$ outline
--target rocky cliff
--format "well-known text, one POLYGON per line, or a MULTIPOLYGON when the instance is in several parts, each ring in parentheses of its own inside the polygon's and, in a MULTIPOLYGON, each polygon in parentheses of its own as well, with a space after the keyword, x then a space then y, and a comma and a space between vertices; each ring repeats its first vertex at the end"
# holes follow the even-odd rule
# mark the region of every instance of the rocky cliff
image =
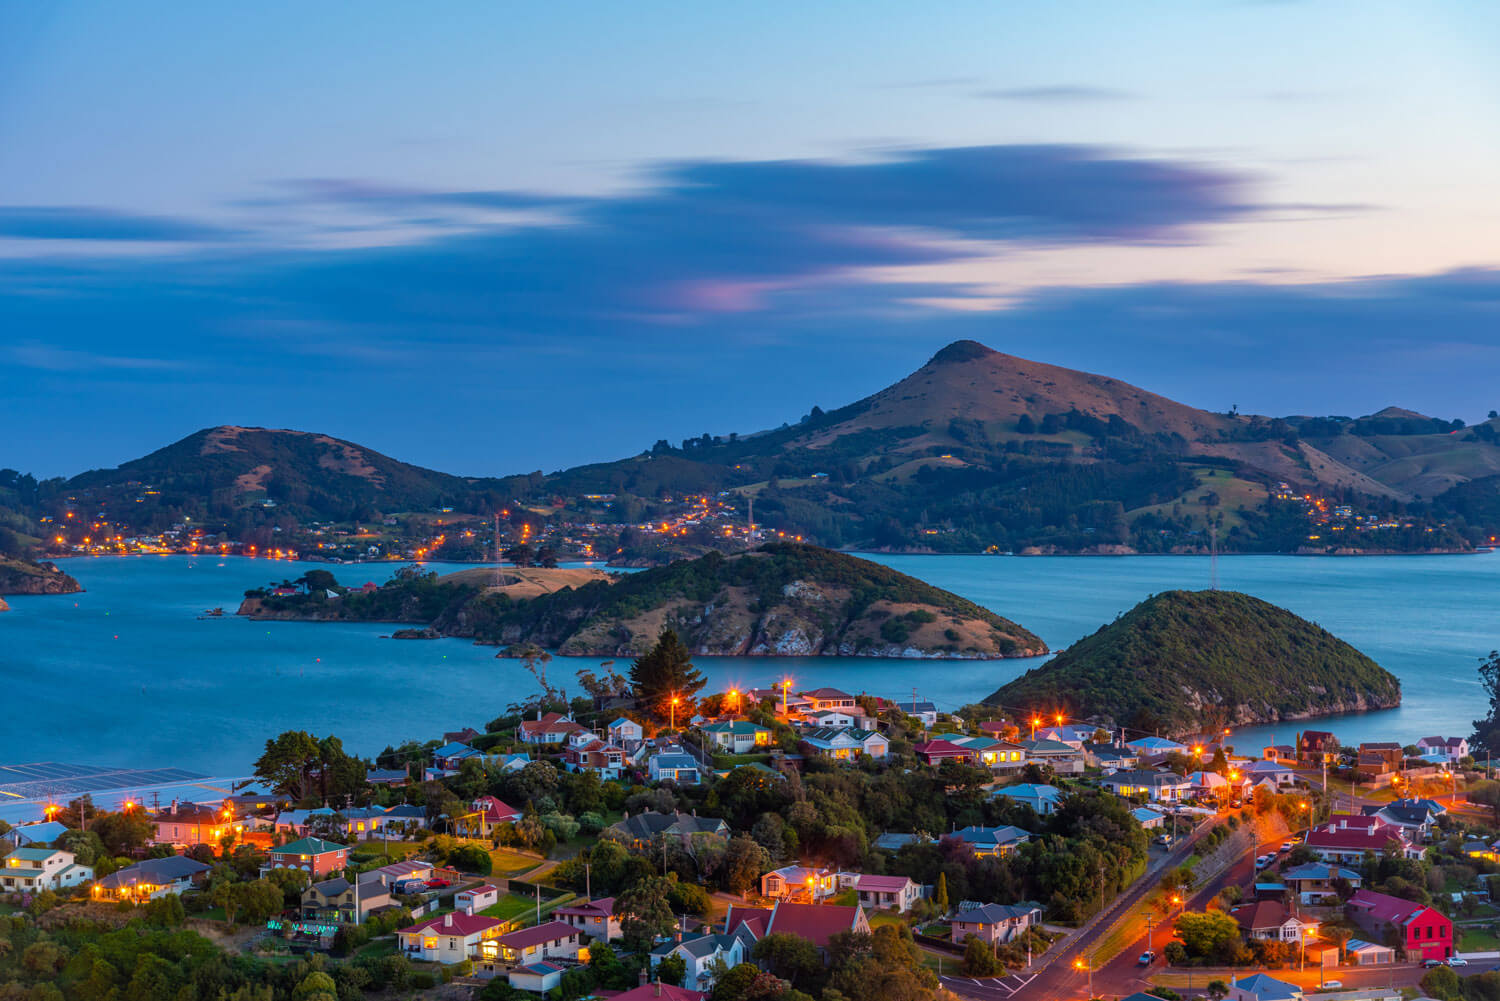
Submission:
POLYGON ((50 562, 37 563, 0 557, 0 595, 49 595, 81 592, 83 589, 75 579, 50 562))

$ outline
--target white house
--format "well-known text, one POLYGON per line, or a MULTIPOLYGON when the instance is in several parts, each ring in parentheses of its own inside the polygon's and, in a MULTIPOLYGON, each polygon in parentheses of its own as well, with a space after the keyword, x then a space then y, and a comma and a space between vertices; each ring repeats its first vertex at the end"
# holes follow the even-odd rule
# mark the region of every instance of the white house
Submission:
POLYGON ((696 784, 701 781, 700 762, 680 748, 670 748, 648 759, 648 771, 650 779, 656 782, 669 780, 682 784, 696 784))
POLYGON ((856 709, 856 700, 854 696, 834 688, 825 687, 799 693, 802 697, 809 701, 813 711, 831 709, 852 711, 856 709))
POLYGON ((747 941, 750 937, 748 933, 720 934, 708 933, 665 943, 655 948, 650 955, 650 965, 654 969, 667 957, 675 955, 681 957, 685 965, 682 987, 694 991, 706 991, 713 986, 713 968, 722 961, 724 969, 731 969, 747 959, 747 941))
POLYGON ((838 891, 836 873, 826 868, 790 865, 765 873, 761 878, 761 893, 765 896, 780 899, 795 899, 816 902, 832 896, 838 891))
POLYGON ((567 968, 544 960, 511 969, 508 976, 508 983, 512 988, 538 994, 544 994, 559 986, 561 978, 567 968))
POLYGON ((553 910, 552 920, 564 922, 589 935, 591 940, 608 941, 621 937, 621 920, 614 910, 615 897, 608 897, 589 900, 583 900, 553 910))
POLYGON ((738 720, 706 724, 699 730, 708 738, 715 747, 733 754, 743 754, 767 749, 771 742, 772 733, 770 729, 745 720, 738 720))
POLYGON ((454 906, 456 910, 472 915, 476 914, 494 905, 498 902, 501 890, 490 884, 483 884, 476 887, 472 887, 459 891, 454 897, 454 906))
POLYGON ((409 959, 446 964, 458 963, 467 960, 482 943, 491 942, 499 937, 504 926, 502 922, 486 916, 453 912, 448 912, 399 930, 396 934, 400 953, 409 959))
POLYGON ((961 943, 971 936, 976 937, 988 944, 1008 942, 1021 935, 1027 928, 1040 923, 1042 912, 1038 905, 1027 903, 1017 905, 985 904, 964 900, 950 919, 951 940, 955 943, 961 943))
POLYGON ((1419 749, 1423 757, 1440 755, 1446 758, 1450 763, 1454 763, 1471 754, 1471 750, 1467 740, 1461 737, 1451 737, 1431 736, 1419 739, 1416 745, 1419 749))
POLYGON ((147 859, 116 871, 98 879, 92 889, 93 897, 138 901, 160 897, 169 894, 179 894, 203 881, 211 867, 184 856, 170 856, 162 859, 147 859))
POLYGON ((883 734, 873 731, 844 727, 840 728, 814 728, 802 734, 800 739, 814 749, 820 755, 840 760, 856 758, 861 754, 868 754, 871 758, 882 759, 888 755, 889 741, 883 734))
POLYGON ((619 744, 629 741, 640 741, 644 739, 644 731, 641 724, 622 716, 609 724, 607 728, 609 738, 612 743, 619 744))
POLYGON ((77 864, 73 853, 57 849, 24 847, 15 849, 0 864, 0 889, 10 891, 37 892, 43 890, 58 890, 82 885, 93 879, 92 867, 77 864))
POLYGON ((484 939, 476 944, 467 958, 473 958, 476 976, 493 975, 503 968, 529 965, 539 961, 566 960, 576 959, 580 948, 580 930, 564 922, 553 920, 539 925, 484 939))
POLYGON ((994 797, 1010 799, 1028 805, 1039 815, 1047 815, 1053 813, 1063 797, 1063 793, 1058 787, 1048 784, 1032 784, 1026 783, 995 789, 994 797))
POLYGON ((1139 755, 1144 756, 1159 756, 1171 753, 1185 753, 1189 750, 1185 745, 1168 739, 1153 736, 1134 739, 1126 742, 1125 746, 1139 755))
POLYGON ((1142 770, 1119 771, 1103 778, 1100 785, 1123 797, 1144 796, 1153 802, 1176 802, 1184 798, 1190 793, 1192 786, 1187 778, 1174 773, 1142 770))
POLYGON ((884 909, 905 913, 923 896, 922 887, 907 876, 889 876, 861 875, 856 884, 860 904, 871 909, 884 909))

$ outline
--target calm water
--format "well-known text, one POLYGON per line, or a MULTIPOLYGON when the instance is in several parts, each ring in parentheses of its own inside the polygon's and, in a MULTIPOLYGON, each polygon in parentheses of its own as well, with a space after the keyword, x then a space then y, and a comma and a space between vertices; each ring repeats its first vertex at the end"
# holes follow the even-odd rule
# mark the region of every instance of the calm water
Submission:
MULTIPOLYGON (((400 642, 378 638, 392 626, 248 622, 239 618, 198 619, 204 608, 221 605, 232 611, 246 588, 300 573, 299 566, 231 558, 141 557, 69 560, 66 567, 89 590, 76 596, 10 598, 13 611, 0 615, 0 677, 7 699, 0 764, 48 759, 96 765, 185 768, 214 775, 243 774, 268 737, 290 727, 340 735, 353 751, 367 755, 407 738, 428 739, 469 724, 479 728, 535 686, 519 665, 462 640, 400 642)), ((1403 679, 1406 704, 1398 710, 1340 718, 1330 725, 1348 741, 1378 734, 1408 741, 1429 733, 1464 733, 1485 708, 1475 669, 1478 658, 1500 644, 1500 556, 1352 558, 1236 557, 1220 560, 1220 586, 1247 591, 1309 617, 1356 645, 1403 679)), ((1208 561, 1196 557, 1018 558, 968 556, 897 556, 878 559, 1014 618, 1060 649, 1156 591, 1207 586, 1208 561)), ((924 662, 835 659, 704 658, 698 664, 715 684, 765 685, 787 674, 800 682, 896 697, 917 693, 947 709, 978 700, 1037 661, 924 662)), ((1296 725, 1241 731, 1241 748, 1292 738, 1296 725)), ((345 583, 387 579, 395 565, 333 568, 345 583)), ((556 659, 550 672, 561 680, 600 659, 556 659)))

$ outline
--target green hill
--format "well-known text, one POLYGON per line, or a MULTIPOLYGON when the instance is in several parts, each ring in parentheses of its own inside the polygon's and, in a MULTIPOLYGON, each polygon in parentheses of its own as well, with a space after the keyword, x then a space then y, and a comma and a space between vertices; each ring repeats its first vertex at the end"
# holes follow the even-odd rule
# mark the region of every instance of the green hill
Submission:
POLYGON ((1400 680, 1366 656, 1313 623, 1258 598, 1231 591, 1170 591, 1147 599, 1120 618, 1068 647, 1053 659, 998 689, 984 702, 1022 711, 1063 711, 1076 718, 1100 716, 1139 730, 1181 734, 1219 727, 1293 719, 1397 706, 1401 701, 1400 680))

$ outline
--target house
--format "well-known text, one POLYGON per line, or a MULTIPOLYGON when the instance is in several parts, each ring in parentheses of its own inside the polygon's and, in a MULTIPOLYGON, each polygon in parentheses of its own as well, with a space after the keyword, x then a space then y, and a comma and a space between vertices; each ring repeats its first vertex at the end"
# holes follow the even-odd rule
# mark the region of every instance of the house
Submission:
POLYGON ((1282 744, 1280 745, 1269 745, 1263 748, 1262 760, 1296 763, 1296 746, 1282 744))
POLYGON ((765 873, 761 878, 761 892, 763 896, 780 899, 800 899, 815 902, 831 897, 838 891, 836 873, 826 868, 791 865, 765 873))
POLYGON ((520 770, 533 761, 529 752, 522 751, 499 755, 494 766, 503 772, 511 772, 520 770))
POLYGON ((995 790, 993 796, 1006 798, 1029 806, 1039 815, 1045 816, 1053 813, 1062 800, 1064 794, 1058 787, 1048 784, 1031 784, 1027 783, 1009 786, 995 790))
POLYGON ((1293 785, 1296 780, 1296 773, 1293 767, 1279 761, 1257 760, 1246 763, 1241 770, 1246 779, 1253 784, 1268 780, 1277 786, 1293 785))
POLYGON ((1231 976, 1229 990, 1227 997, 1228 1001, 1303 1001, 1304 993, 1301 987, 1277 979, 1261 973, 1256 973, 1245 977, 1231 976))
POLYGON ((1421 850, 1408 845, 1402 836, 1401 829, 1394 827, 1377 817, 1368 817, 1334 813, 1326 822, 1311 829, 1304 837, 1304 844, 1325 862, 1360 864, 1366 851, 1378 855, 1388 851, 1395 851, 1407 857, 1420 857, 1421 850))
POLYGON ((846 727, 842 728, 815 728, 802 735, 801 740, 807 744, 818 754, 838 760, 850 760, 864 753, 875 759, 885 759, 889 750, 889 740, 883 735, 874 731, 846 727))
POLYGON ((1471 750, 1467 740, 1461 737, 1446 737, 1434 736, 1418 739, 1417 746, 1424 756, 1433 755, 1441 755, 1451 763, 1456 763, 1463 758, 1470 756, 1471 750))
POLYGON ((384 833, 395 832, 399 835, 405 833, 413 833, 428 826, 426 811, 425 807, 407 804, 389 807, 385 812, 379 829, 384 833))
POLYGON ((391 891, 385 880, 375 873, 361 874, 357 882, 352 882, 341 876, 311 884, 303 891, 301 901, 301 920, 350 925, 361 925, 373 910, 392 905, 391 891))
POLYGON ((876 849, 894 854, 909 844, 927 843, 933 840, 925 835, 919 835, 911 833, 885 832, 875 838, 871 845, 876 849))
POLYGON ((1296 747, 1296 757, 1299 764, 1305 766, 1320 767, 1339 750, 1339 741, 1333 733, 1325 731, 1309 730, 1298 735, 1296 747))
POLYGON ((700 764, 698 760, 678 747, 673 747, 652 756, 648 759, 648 775, 652 782, 671 781, 681 784, 697 784, 701 781, 700 764))
MULTIPOLYGON (((867 934, 872 930, 862 907, 827 904, 796 903, 782 900, 773 905, 765 925, 765 934, 789 933, 809 941, 822 952, 826 952, 830 938, 841 932, 852 931, 867 934)), ((726 926, 738 915, 755 909, 732 908, 726 918, 726 926)), ((726 927, 726 934, 736 931, 736 926, 726 927)), ((754 933, 754 926, 748 929, 756 939, 763 936, 754 933)))
POLYGON ((811 703, 811 707, 814 711, 831 709, 838 710, 855 711, 857 707, 855 697, 838 689, 825 687, 798 693, 811 703))
POLYGON ((979 756, 977 751, 966 746, 960 745, 946 739, 937 739, 928 742, 913 744, 913 753, 926 764, 935 766, 946 760, 954 760, 967 763, 977 763, 979 756))
POLYGON ((445 772, 455 772, 460 769, 464 761, 471 759, 483 760, 483 753, 465 743, 453 742, 433 750, 434 766, 445 772))
POLYGON ((1030 903, 1011 905, 962 901, 950 919, 951 940, 957 945, 972 936, 988 944, 1011 942, 1028 928, 1041 923, 1042 913, 1040 906, 1030 903))
POLYGON ((893 707, 907 716, 918 721, 925 727, 935 726, 938 720, 938 710, 933 702, 912 700, 910 697, 903 700, 892 700, 893 707))
POLYGON ((379 836, 385 824, 391 819, 384 808, 376 807, 351 808, 340 811, 337 816, 344 834, 357 840, 365 840, 379 836))
POLYGON ((184 856, 172 856, 161 859, 148 859, 116 871, 95 881, 92 892, 96 898, 142 901, 170 894, 179 894, 204 882, 211 867, 184 856))
POLYGON ((1357 769, 1362 779, 1370 779, 1396 772, 1400 769, 1404 759, 1403 746, 1396 742, 1386 742, 1369 742, 1361 743, 1358 748, 1357 769))
POLYGON ((444 733, 441 738, 445 744, 454 743, 470 744, 476 739, 484 735, 480 732, 471 727, 466 727, 458 731, 444 733))
POLYGON ((715 747, 733 754, 744 754, 767 748, 771 744, 772 732, 769 728, 744 720, 714 723, 700 727, 701 731, 715 747))
POLYGON ((1188 779, 1175 773, 1143 770, 1128 770, 1114 773, 1103 778, 1100 785, 1123 797, 1143 796, 1152 801, 1174 803, 1186 798, 1192 787, 1188 779))
POLYGON ((434 877, 434 865, 430 862, 415 860, 406 860, 389 864, 370 871, 364 875, 377 874, 389 885, 393 886, 403 881, 412 880, 428 881, 434 877))
POLYGON ((923 895, 922 886, 906 876, 882 876, 862 874, 856 884, 859 904, 872 910, 893 910, 899 913, 906 913, 923 895))
POLYGON ((151 815, 154 831, 152 843, 188 847, 204 844, 217 846, 221 838, 230 834, 237 836, 243 828, 243 822, 234 818, 231 810, 226 807, 222 810, 191 803, 174 803, 170 809, 151 815))
POLYGON ((615 897, 608 897, 576 902, 556 909, 552 914, 553 920, 565 922, 596 941, 609 941, 619 938, 621 934, 620 919, 614 912, 615 897))
POLYGON ((605 833, 636 851, 649 848, 658 834, 679 839, 684 845, 701 835, 727 839, 731 832, 725 820, 680 813, 659 813, 655 811, 646 811, 632 816, 627 813, 605 833))
POLYGON ((1260 900, 1235 906, 1230 911, 1246 939, 1266 940, 1284 942, 1298 942, 1316 935, 1318 922, 1301 918, 1289 913, 1280 900, 1260 900))
POLYGON ((637 742, 644 739, 644 729, 640 723, 624 717, 620 717, 608 725, 606 729, 610 742, 621 745, 631 742, 637 742))
POLYGON ((1381 941, 1392 931, 1405 952, 1407 961, 1448 958, 1453 952, 1454 942, 1452 921, 1433 908, 1400 898, 1361 888, 1347 901, 1346 912, 1362 928, 1381 941))
POLYGON ((987 827, 971 825, 953 832, 948 837, 956 838, 966 844, 976 857, 1002 856, 1014 850, 1022 844, 1030 840, 1030 833, 1018 827, 1010 826, 987 827))
POLYGON ((1168 739, 1154 736, 1148 736, 1124 742, 1125 747, 1143 757, 1156 757, 1163 756, 1169 753, 1187 753, 1188 749, 1185 745, 1168 739))
POLYGON ((1067 724, 1040 728, 1033 735, 1033 739, 1054 741, 1066 744, 1078 751, 1083 751, 1085 744, 1091 742, 1098 731, 1098 727, 1067 724))
POLYGON ((59 821, 45 821, 17 826, 9 830, 3 837, 17 847, 50 845, 68 831, 68 827, 59 821))
POLYGON ((1099 744, 1085 743, 1083 747, 1087 767, 1098 768, 1106 772, 1110 772, 1137 768, 1139 764, 1139 757, 1133 750, 1118 748, 1110 744, 1099 744))
POLYGON ((1211 798, 1220 795, 1228 795, 1231 788, 1229 780, 1216 772, 1206 771, 1196 771, 1188 773, 1187 778, 1190 785, 1190 791, 1192 796, 1199 799, 1211 798))
POLYGON ((508 978, 509 986, 515 989, 540 994, 544 994, 559 986, 563 974, 567 968, 547 961, 539 961, 526 965, 517 967, 509 971, 508 978))
POLYGON ((588 734, 585 742, 576 745, 571 742, 564 755, 565 767, 571 772, 593 771, 605 780, 617 780, 625 774, 627 754, 623 748, 603 741, 588 734))
POLYGON ((310 878, 324 876, 345 868, 348 863, 348 855, 350 850, 347 846, 312 837, 306 837, 291 843, 270 849, 267 862, 260 867, 262 877, 275 868, 298 868, 309 873, 310 878))
POLYGON ((1021 745, 985 736, 965 736, 951 738, 950 742, 960 747, 968 749, 976 753, 978 758, 978 763, 995 771, 1013 771, 1024 767, 1027 762, 1025 752, 1021 745))
POLYGON ((1166 815, 1152 808, 1143 806, 1131 810, 1132 815, 1144 830, 1152 830, 1164 826, 1166 815))
POLYGON ((455 825, 461 835, 474 838, 489 839, 501 825, 518 822, 523 816, 522 811, 509 806, 493 796, 485 795, 469 803, 467 812, 456 818, 455 825))
POLYGON ((454 909, 469 914, 477 914, 497 903, 501 895, 501 890, 496 886, 487 883, 461 890, 454 895, 454 909))
POLYGON ((366 782, 371 785, 380 785, 394 788, 404 786, 409 783, 409 773, 404 769, 368 769, 366 775, 366 782))
POLYGON ((483 938, 471 952, 469 958, 475 959, 475 976, 493 976, 503 968, 528 965, 543 960, 574 960, 579 955, 581 931, 565 922, 550 920, 539 925, 510 932, 506 934, 483 938))
POLYGON ((1366 805, 1361 808, 1363 815, 1374 817, 1393 827, 1401 829, 1406 839, 1414 842, 1425 840, 1438 818, 1421 800, 1401 800, 1390 803, 1366 805))
POLYGON ((714 978, 713 971, 723 964, 722 968, 729 969, 745 961, 755 938, 747 934, 721 934, 712 932, 691 936, 681 936, 676 940, 664 943, 651 951, 649 962, 653 971, 664 959, 675 955, 683 960, 685 970, 681 986, 692 990, 707 990, 713 986, 714 978))
POLYGON ((1295 893, 1303 904, 1316 904, 1336 894, 1336 887, 1340 879, 1356 889, 1361 886, 1362 878, 1358 871, 1326 863, 1314 862, 1284 869, 1281 874, 1281 879, 1291 892, 1295 893))
POLYGON ((517 732, 518 739, 525 743, 537 745, 542 744, 561 743, 572 733, 584 729, 578 724, 558 712, 549 712, 542 716, 539 711, 537 720, 523 721, 518 725, 517 732))
POLYGON ((702 992, 657 982, 645 984, 616 995, 609 1001, 704 1001, 709 996, 702 992))
POLYGON ((54 891, 83 885, 93 879, 93 867, 78 864, 73 853, 59 849, 28 847, 21 847, 13 850, 0 861, 0 890, 26 892, 54 891))
POLYGON ((504 925, 494 918, 457 912, 447 912, 398 930, 396 936, 399 951, 406 959, 454 965, 469 959, 480 948, 482 943, 493 942, 501 933, 504 925))
POLYGON ((1081 749, 1059 741, 1043 739, 1017 741, 1027 759, 1036 764, 1050 766, 1055 772, 1067 774, 1072 773, 1082 773, 1086 766, 1085 754, 1081 749))

